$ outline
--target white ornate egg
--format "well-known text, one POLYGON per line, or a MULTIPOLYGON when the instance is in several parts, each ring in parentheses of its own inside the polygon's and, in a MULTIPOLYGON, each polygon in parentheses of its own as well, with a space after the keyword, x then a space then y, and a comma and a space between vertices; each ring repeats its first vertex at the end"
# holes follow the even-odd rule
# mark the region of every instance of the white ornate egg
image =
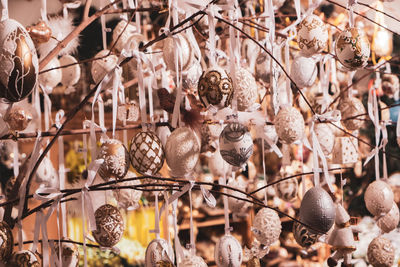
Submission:
POLYGON ((260 243, 266 246, 269 246, 278 240, 281 232, 281 222, 279 216, 277 212, 271 209, 267 208, 263 208, 259 210, 254 219, 253 226, 252 230, 255 236, 260 243))
POLYGON ((129 168, 130 163, 129 154, 122 142, 116 139, 110 139, 104 141, 101 146, 97 158, 101 158, 105 160, 100 167, 98 173, 104 180, 108 180, 110 178, 122 179, 126 174, 129 168))
POLYGON ((200 152, 200 146, 199 141, 193 130, 187 127, 181 127, 174 130, 168 138, 165 147, 165 151, 166 161, 170 169, 173 176, 182 177, 186 176, 192 173, 198 161, 200 152))
POLYGON ((307 191, 302 200, 299 212, 300 221, 310 227, 308 230, 312 233, 316 233, 321 234, 326 233, 330 230, 334 223, 335 219, 336 211, 334 203, 331 197, 325 190, 320 187, 313 187, 307 191))
POLYGON ((37 53, 33 42, 29 34, 20 23, 12 19, 7 19, 0 22, 0 98, 4 98, 10 102, 19 102, 30 94, 37 84, 39 67, 37 53))
POLYGON ((17 267, 40 267, 41 265, 36 255, 32 252, 28 250, 20 250, 22 251, 14 252, 12 255, 9 261, 7 262, 7 266, 17 267))
POLYGON ((121 20, 114 29, 112 35, 112 41, 113 43, 117 42, 115 45, 115 49, 121 53, 122 49, 126 47, 132 35, 137 34, 137 30, 136 26, 131 23, 129 23, 125 20, 121 20))
POLYGON ((270 82, 271 69, 270 67, 271 63, 271 59, 269 55, 264 52, 260 52, 256 59, 255 70, 255 78, 264 82, 265 83, 269 84, 270 82))
POLYGON ((5 221, 0 221, 0 262, 6 262, 10 257, 13 251, 14 244, 14 240, 11 228, 8 225, 5 221))
POLYGON ((59 184, 59 177, 58 172, 54 167, 52 162, 48 156, 45 156, 38 168, 36 172, 36 176, 35 180, 38 184, 42 184, 46 187, 54 188, 58 188, 59 184))
POLYGON ((107 74, 116 67, 118 60, 117 56, 113 55, 106 56, 109 54, 109 50, 103 50, 96 54, 95 58, 102 58, 92 61, 91 73, 93 80, 96 84, 100 82, 105 76, 107 74))
POLYGON ((350 28, 343 31, 338 37, 336 41, 335 49, 336 55, 338 59, 342 65, 349 69, 355 69, 365 67, 369 58, 370 54, 370 45, 368 39, 363 30, 355 28, 350 28))
POLYGON ((215 247, 214 257, 216 263, 218 267, 224 267, 228 266, 233 267, 240 267, 242 262, 243 254, 241 245, 238 240, 231 235, 225 235, 220 239, 219 239, 215 247))
POLYGON ((182 89, 186 91, 193 92, 193 93, 197 92, 197 87, 199 79, 202 74, 202 67, 200 63, 198 61, 194 60, 192 64, 189 68, 184 74, 183 72, 182 83, 182 89))
POLYGON ((363 126, 366 111, 363 104, 362 103, 359 99, 354 97, 349 97, 351 98, 345 98, 340 101, 338 107, 341 113, 341 121, 344 126, 350 131, 357 130, 363 126))
POLYGON ((392 207, 390 210, 387 214, 377 220, 377 224, 380 229, 381 229, 383 233, 388 233, 397 228, 398 225, 400 220, 399 208, 395 202, 394 201, 392 207))
POLYGON ((253 141, 250 133, 246 127, 238 123, 229 123, 222 131, 219 139, 220 147, 220 152, 223 159, 230 164, 237 167, 240 167, 247 162, 247 161, 253 153, 253 141))
POLYGON ((393 266, 395 257, 395 248, 390 240, 387 239, 381 236, 378 236, 372 240, 368 247, 367 253, 368 261, 373 267, 388 267, 393 266))
POLYGON ((168 69, 175 72, 176 71, 175 60, 176 56, 178 60, 178 70, 186 71, 190 68, 194 59, 194 52, 191 44, 187 36, 183 33, 179 33, 171 37, 164 39, 163 48, 163 59, 166 64, 168 69))
POLYGON ((61 66, 65 66, 71 64, 75 64, 68 67, 61 69, 62 71, 62 77, 61 82, 64 86, 68 87, 74 85, 79 81, 81 73, 81 69, 80 66, 77 61, 74 56, 68 55, 63 55, 59 60, 61 66))
POLYGON ((325 156, 327 156, 332 153, 334 147, 335 139, 332 129, 329 124, 325 123, 316 123, 314 127, 314 130, 319 143, 320 143, 321 149, 325 156))
POLYGON ((115 207, 106 203, 105 205, 101 206, 95 211, 95 215, 96 225, 97 229, 92 232, 93 237, 100 246, 109 248, 115 246, 122 238, 125 227, 123 218, 119 210, 115 207))
POLYGON ((369 184, 365 192, 364 198, 366 206, 369 212, 375 216, 380 216, 389 212, 393 206, 394 196, 393 192, 389 185, 385 182, 381 180, 377 180, 369 184))
POLYGON ((180 262, 180 266, 191 267, 206 267, 208 266, 204 260, 204 259, 199 256, 195 255, 193 256, 189 256, 185 257, 181 263, 180 262))
POLYGON ((206 70, 201 76, 198 83, 198 94, 203 106, 207 108, 211 105, 215 106, 221 109, 230 106, 233 97, 234 91, 232 80, 228 74, 224 69, 215 66, 206 70))
POLYGON ((282 107, 279 111, 274 121, 275 128, 278 136, 281 142, 288 144, 294 143, 294 141, 302 139, 304 132, 305 127, 304 120, 302 115, 296 108, 292 107, 282 107))
POLYGON ((130 150, 130 154, 132 165, 135 169, 135 170, 144 175, 155 175, 162 168, 164 161, 164 150, 162 146, 161 141, 156 134, 150 131, 141 131, 135 135, 135 136, 132 140, 130 150))
POLYGON ((235 91, 237 95, 237 107, 239 111, 245 111, 249 108, 253 106, 256 102, 258 94, 257 89, 257 84, 255 79, 251 72, 244 68, 237 68, 235 74, 236 82, 235 91))
MULTIPOLYGON (((131 210, 135 209, 139 207, 139 202, 142 195, 142 191, 133 189, 131 188, 120 188, 122 189, 113 190, 113 194, 118 203, 118 206, 126 210, 131 210)), ((134 186, 139 185, 141 184, 140 180, 132 180, 130 181, 125 181, 121 183, 117 184, 120 186, 134 186)), ((129 170, 124 178, 124 179, 137 177, 136 176, 136 174, 130 171, 129 170)))
POLYGON ((148 267, 153 267, 164 266, 159 264, 161 263, 159 262, 174 262, 174 255, 172 247, 170 246, 166 240, 159 238, 157 238, 152 240, 149 244, 146 249, 145 258, 145 266, 148 267))
POLYGON ((52 70, 42 73, 39 76, 39 81, 40 85, 45 87, 52 88, 56 87, 61 81, 62 79, 62 70, 58 67, 60 67, 60 62, 57 57, 54 57, 46 66, 44 70, 47 70, 52 69, 52 70), (53 69, 53 68, 57 68, 58 69, 53 69))
POLYGON ((317 76, 318 70, 315 60, 312 58, 299 55, 293 61, 291 65, 290 74, 295 84, 301 89, 307 87, 309 87, 313 85, 315 81, 317 76))
POLYGON ((328 37, 328 32, 326 28, 325 24, 317 15, 311 14, 304 18, 301 22, 297 27, 297 41, 303 55, 307 56, 311 56, 315 54, 319 53, 325 49, 327 45, 328 37))
MULTIPOLYGON (((77 245, 73 243, 67 242, 61 242, 61 249, 62 247, 61 254, 61 264, 59 265, 66 267, 75 267, 79 266, 79 251, 77 245)), ((59 244, 57 241, 54 242, 55 252, 58 257, 59 253, 59 244)), ((67 238, 62 238, 65 240, 70 240, 67 238)))

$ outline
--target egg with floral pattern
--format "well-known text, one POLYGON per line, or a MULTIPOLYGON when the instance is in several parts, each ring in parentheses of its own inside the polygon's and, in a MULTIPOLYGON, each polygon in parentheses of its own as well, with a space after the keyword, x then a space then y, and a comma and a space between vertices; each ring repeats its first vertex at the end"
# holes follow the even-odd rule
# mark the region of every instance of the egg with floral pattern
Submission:
POLYGON ((297 41, 302 54, 306 56, 311 56, 311 55, 319 53, 325 49, 327 45, 328 36, 328 32, 324 23, 318 16, 311 14, 303 19, 301 23, 297 26, 297 41))
POLYGON ((355 69, 365 67, 369 58, 370 54, 370 45, 368 39, 363 30, 356 28, 350 28, 343 31, 338 37, 336 41, 335 49, 336 55, 341 64, 347 68, 352 70, 355 69))

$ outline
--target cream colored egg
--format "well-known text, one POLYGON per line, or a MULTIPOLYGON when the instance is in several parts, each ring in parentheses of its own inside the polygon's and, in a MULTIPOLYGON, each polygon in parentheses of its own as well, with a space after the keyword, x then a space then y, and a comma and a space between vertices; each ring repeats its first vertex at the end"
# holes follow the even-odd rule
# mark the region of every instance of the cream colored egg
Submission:
POLYGON ((65 86, 72 86, 76 84, 79 81, 81 73, 81 69, 79 64, 78 63, 78 62, 73 56, 69 55, 64 55, 59 59, 61 67, 62 66, 66 66, 71 64, 75 64, 68 67, 62 69, 62 76, 61 83, 65 86))
POLYGON ((251 72, 244 68, 238 68, 235 73, 236 82, 235 91, 237 95, 237 101, 238 106, 237 106, 239 111, 245 111, 253 106, 256 102, 258 94, 257 89, 257 84, 255 79, 251 72))
POLYGON ((396 203, 394 201, 392 207, 390 210, 387 214, 377 220, 377 224, 380 229, 385 233, 388 233, 397 228, 398 225, 400 220, 399 209, 396 203))
POLYGON ((27 267, 37 267, 41 266, 41 264, 38 258, 34 253, 29 250, 20 250, 22 251, 14 252, 12 255, 8 262, 7 261, 7 266, 20 267, 20 266, 27 267))
POLYGON ((351 98, 345 98, 340 101, 338 107, 341 113, 341 120, 342 124, 346 127, 346 129, 353 131, 353 130, 357 130, 362 127, 364 123, 365 115, 366 111, 363 104, 362 103, 359 99, 354 97, 349 97, 351 98))
POLYGON ((282 107, 279 111, 274 121, 275 128, 278 136, 281 142, 288 144, 290 144, 297 140, 299 140, 303 138, 305 128, 303 116, 296 108, 292 107, 282 107))
POLYGON ((316 79, 318 71, 317 66, 313 58, 305 57, 300 55, 296 57, 293 61, 291 65, 290 74, 294 82, 300 89, 302 88, 309 87, 313 85, 316 79))
POLYGON ((254 219, 253 226, 253 232, 258 241, 265 246, 269 246, 278 240, 281 232, 281 222, 279 216, 277 212, 271 209, 267 208, 263 208, 259 210, 254 219))
POLYGON ((319 53, 325 49, 327 45, 328 37, 328 32, 326 28, 325 24, 318 16, 311 14, 304 18, 301 23, 297 27, 297 38, 298 44, 301 50, 301 53, 306 56, 311 56, 315 54, 319 53))
POLYGON ((215 251, 214 255, 215 261, 218 267, 224 267, 228 266, 233 267, 240 267, 242 262, 243 256, 242 248, 238 240, 231 235, 226 235, 219 239, 215 247, 215 251))
MULTIPOLYGON (((131 210, 135 209, 139 207, 139 202, 142 195, 142 191, 133 189, 134 188, 123 188, 119 189, 113 190, 113 195, 117 201, 118 202, 118 206, 126 210, 131 210)), ((133 187, 141 184, 140 180, 139 179, 137 180, 124 181, 124 182, 117 184, 120 186, 131 186, 133 187)), ((132 178, 136 178, 136 174, 130 171, 129 170, 124 178, 125 179, 132 178)))
POLYGON ((189 256, 185 257, 181 263, 180 262, 180 266, 191 267, 206 267, 208 266, 204 260, 204 259, 199 256, 195 255, 193 256, 189 256))
POLYGON ((174 255, 172 247, 170 246, 166 240, 159 238, 157 238, 152 240, 149 244, 146 249, 145 258, 145 266, 148 267, 158 267, 160 262, 174 262, 174 255))
POLYGON ((117 42, 115 45, 115 49, 121 53, 122 49, 126 47, 128 43, 131 36, 135 34, 137 34, 137 30, 136 26, 131 23, 129 23, 125 20, 121 20, 114 29, 112 35, 112 41, 113 43, 117 42))
POLYGON ((321 147, 322 151, 326 157, 332 153, 335 141, 335 137, 331 128, 329 124, 325 123, 318 123, 314 125, 314 130, 321 147))
MULTIPOLYGON (((71 242, 61 242, 61 266, 68 267, 75 267, 79 266, 79 253, 77 245, 71 242)), ((54 242, 55 252, 58 257, 59 253, 59 244, 56 240, 56 242, 54 242)), ((70 241, 67 237, 62 239, 65 240, 70 241)))
POLYGON ((106 56, 109 54, 109 50, 103 50, 96 54, 95 58, 100 58, 92 62, 91 73, 93 80, 96 84, 100 82, 105 76, 107 74, 117 66, 117 62, 118 60, 117 56, 113 55, 106 56))
POLYGON ((362 29, 354 28, 350 28, 343 31, 338 37, 336 41, 335 49, 336 55, 338 59, 342 65, 349 69, 355 69, 360 68, 366 66, 370 55, 370 45, 367 37, 362 29))
POLYGON ((214 152, 208 160, 208 166, 211 173, 215 176, 219 177, 223 177, 231 172, 231 165, 226 162, 222 157, 219 148, 218 150, 214 152))
POLYGON ((61 81, 62 79, 62 70, 58 67, 60 67, 60 62, 57 57, 54 57, 46 66, 44 70, 50 70, 39 75, 39 84, 45 87, 52 88, 56 87, 61 81), (53 69, 56 68, 58 69, 53 69))
POLYGON ((389 185, 385 182, 381 180, 377 180, 369 184, 365 192, 364 198, 366 206, 369 212, 375 216, 380 216, 385 214, 389 212, 393 206, 394 196, 393 192, 389 185))
POLYGON ((368 261, 373 267, 388 267, 393 266, 395 257, 395 248, 391 242, 391 241, 381 236, 374 238, 369 245, 367 253, 368 261))
POLYGON ((190 68, 194 59, 194 52, 189 40, 187 36, 183 33, 180 33, 172 37, 169 37, 164 40, 163 47, 163 59, 166 64, 168 69, 172 71, 177 71, 175 63, 175 58, 177 58, 178 70, 186 71, 190 68))

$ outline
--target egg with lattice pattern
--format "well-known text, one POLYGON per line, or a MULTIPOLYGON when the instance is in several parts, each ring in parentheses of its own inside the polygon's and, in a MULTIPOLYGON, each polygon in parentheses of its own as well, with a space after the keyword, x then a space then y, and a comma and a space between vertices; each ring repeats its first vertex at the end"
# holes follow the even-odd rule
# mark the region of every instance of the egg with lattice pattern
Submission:
POLYGON ((225 235, 220 239, 219 239, 215 247, 215 251, 214 255, 215 261, 218 267, 223 267, 227 266, 234 267, 240 267, 243 259, 243 254, 241 245, 237 239, 231 235, 225 235))
POLYGON ((324 23, 317 15, 311 14, 304 18, 297 27, 297 41, 302 54, 306 56, 311 56, 318 53, 322 52, 326 48, 328 39, 328 32, 324 23))
POLYGON ((98 244, 103 247, 107 247, 108 248, 112 247, 118 243, 121 239, 124 231, 124 223, 123 218, 119 210, 115 207, 109 204, 104 205, 99 207, 95 212, 96 230, 92 232, 93 236, 98 244))
POLYGON ((296 108, 292 107, 282 107, 275 118, 274 123, 277 134, 282 143, 290 144, 298 140, 302 139, 304 132, 305 127, 304 124, 304 120, 302 115, 296 108))
POLYGON ((395 248, 391 242, 391 241, 381 236, 374 238, 371 242, 368 247, 367 254, 368 260, 371 265, 375 267, 388 267, 393 266, 395 257, 395 248))
POLYGON ((356 28, 350 28, 341 32, 336 41, 335 49, 336 55, 341 64, 347 68, 351 70, 364 67, 367 65, 370 53, 370 45, 367 37, 363 30, 356 28))
POLYGON ((108 139, 110 140, 105 140, 102 144, 97 158, 105 160, 101 165, 98 172, 101 177, 105 180, 112 178, 121 179, 125 176, 129 168, 130 162, 129 157, 129 153, 120 141, 115 139, 108 139))
POLYGON ((14 242, 12 233, 11 229, 6 222, 2 221, 0 223, 0 262, 6 262, 11 255, 13 250, 14 242))
POLYGON ((258 241, 262 244, 266 246, 270 246, 271 245, 278 240, 281 232, 281 222, 279 216, 277 212, 271 209, 267 208, 263 208, 259 210, 254 219, 253 226, 253 232, 258 241))
POLYGON ((161 141, 158 136, 154 133, 150 131, 141 131, 135 135, 131 143, 130 154, 132 165, 136 171, 144 175, 155 175, 162 168, 164 161, 164 152, 161 141))

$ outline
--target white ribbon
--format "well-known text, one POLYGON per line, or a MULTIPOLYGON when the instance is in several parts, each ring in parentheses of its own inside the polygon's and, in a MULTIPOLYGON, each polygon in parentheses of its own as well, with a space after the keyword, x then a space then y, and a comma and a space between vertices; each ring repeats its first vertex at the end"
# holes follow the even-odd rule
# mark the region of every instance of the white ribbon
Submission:
POLYGON ((19 171, 19 157, 18 142, 14 141, 13 144, 13 169, 14 177, 18 177, 19 171))
POLYGON ((41 0, 41 10, 40 8, 41 19, 45 22, 47 22, 48 21, 47 16, 47 0, 41 0))
POLYGON ((357 4, 357 0, 348 0, 349 17, 349 26, 350 28, 354 27, 354 12, 353 10, 356 4, 357 4))
POLYGON ((44 213, 43 208, 38 212, 36 216, 34 236, 34 240, 32 248, 32 252, 36 252, 39 236, 40 229, 42 233, 42 242, 43 250, 42 248, 43 258, 43 266, 49 266, 49 245, 47 229, 47 222, 49 218, 57 207, 58 210, 58 205, 63 195, 58 189, 54 188, 46 188, 42 187, 37 189, 34 195, 33 198, 42 202, 42 204, 50 200, 54 200, 52 204, 49 208, 47 213, 44 213), (41 195, 43 194, 49 194, 47 195, 41 195))
MULTIPOLYGON (((158 196, 159 192, 157 191, 154 192, 155 200, 155 218, 154 229, 153 229, 148 232, 153 233, 157 234, 156 235, 156 238, 159 239, 160 237, 159 217, 159 213, 158 196)), ((168 210, 168 207, 167 208, 168 210)))
POLYGON ((209 39, 208 41, 210 50, 209 57, 211 67, 214 67, 216 64, 215 57, 216 59, 216 53, 215 49, 216 45, 215 23, 214 18, 216 17, 220 17, 219 11, 221 11, 221 9, 218 5, 212 4, 211 4, 206 11, 207 15, 208 15, 209 31, 209 39))
POLYGON ((120 68, 117 64, 117 66, 114 70, 113 82, 112 95, 112 135, 114 139, 115 137, 115 130, 117 117, 118 103, 118 91, 120 84, 121 86, 120 73, 120 68))
MULTIPOLYGON (((175 251, 177 266, 179 267, 180 262, 184 257, 184 255, 182 247, 180 243, 178 234, 179 232, 177 224, 177 215, 176 210, 177 212, 177 206, 178 202, 176 199, 173 203, 172 201, 172 209, 173 223, 174 229, 175 251)), ((172 193, 175 194, 175 192, 172 193)))
POLYGON ((81 5, 81 1, 77 1, 69 3, 64 3, 63 6, 63 17, 66 18, 68 17, 68 9, 76 9, 80 7, 81 5))
POLYGON ((194 181, 190 181, 189 196, 190 214, 190 253, 192 257, 194 257, 196 252, 195 246, 194 227, 193 223, 192 200, 192 189, 194 185, 194 181))
POLYGON ((400 111, 399 109, 398 115, 396 127, 396 133, 397 141, 400 147, 400 111))
MULTIPOLYGON (((225 235, 229 235, 231 230, 231 228, 229 222, 229 208, 228 197, 225 195, 223 195, 224 212, 225 224, 225 235)), ((220 177, 219 180, 219 184, 223 186, 226 186, 227 185, 226 180, 226 173, 224 173, 224 177, 220 177)), ((226 187, 223 188, 223 193, 227 194, 227 190, 226 187)))
MULTIPOLYGON (((369 91, 368 102, 368 114, 375 127, 375 148, 372 150, 364 163, 364 167, 366 163, 367 164, 372 157, 375 157, 375 171, 376 179, 378 180, 380 179, 379 160, 379 150, 381 147, 379 145, 381 129, 381 126, 379 122, 379 117, 378 102, 376 92, 377 84, 375 84, 373 88, 369 91)), ((380 81, 380 77, 377 77, 377 81, 379 79, 380 81)), ((377 76, 379 76, 379 73, 377 73, 377 76)))
POLYGON ((1 0, 2 9, 1 20, 2 21, 7 20, 9 18, 8 9, 8 0, 1 0))

